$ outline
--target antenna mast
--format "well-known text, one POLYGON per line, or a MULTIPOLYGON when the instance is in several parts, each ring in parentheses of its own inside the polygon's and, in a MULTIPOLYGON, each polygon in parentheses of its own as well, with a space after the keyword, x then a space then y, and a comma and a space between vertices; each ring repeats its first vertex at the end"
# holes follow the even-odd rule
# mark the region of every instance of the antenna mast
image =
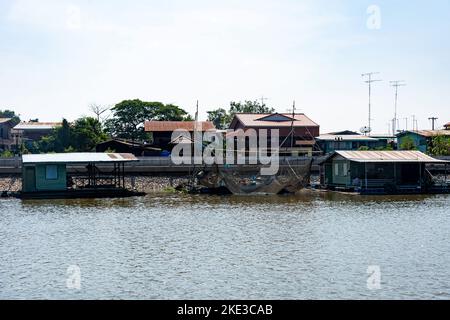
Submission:
POLYGON ((397 114, 398 96, 398 88, 402 86, 406 86, 406 85, 405 81, 401 80, 398 80, 394 81, 390 81, 391 86, 395 88, 395 105, 393 122, 392 131, 394 136, 396 135, 397 129, 397 114))
POLYGON ((376 80, 372 79, 373 75, 378 74, 380 73, 378 72, 372 72, 370 73, 361 74, 363 75, 361 76, 368 79, 364 81, 366 82, 364 83, 368 83, 369 95, 369 107, 368 122, 368 126, 369 136, 372 129, 371 124, 372 119, 371 116, 371 97, 372 83, 374 82, 383 81, 381 80, 376 80))

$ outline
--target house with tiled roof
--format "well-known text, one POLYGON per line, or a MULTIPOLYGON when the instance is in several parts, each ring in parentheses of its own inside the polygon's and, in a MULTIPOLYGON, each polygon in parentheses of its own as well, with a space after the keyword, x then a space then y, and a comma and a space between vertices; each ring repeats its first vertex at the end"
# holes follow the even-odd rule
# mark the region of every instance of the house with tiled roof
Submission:
POLYGON ((188 131, 191 135, 196 130, 204 132, 216 129, 213 123, 209 121, 198 121, 197 123, 194 121, 146 121, 144 124, 145 132, 152 133, 152 145, 165 149, 169 148, 170 145, 173 140, 172 133, 178 130, 184 130, 188 131))
POLYGON ((320 135, 320 126, 303 113, 290 114, 286 113, 258 114, 254 113, 239 113, 234 116, 229 128, 235 131, 241 129, 245 132, 250 129, 254 129, 258 134, 261 129, 267 129, 270 140, 270 129, 279 129, 279 145, 282 152, 292 153, 292 155, 305 154, 311 154, 314 149, 316 142, 315 138, 320 135))

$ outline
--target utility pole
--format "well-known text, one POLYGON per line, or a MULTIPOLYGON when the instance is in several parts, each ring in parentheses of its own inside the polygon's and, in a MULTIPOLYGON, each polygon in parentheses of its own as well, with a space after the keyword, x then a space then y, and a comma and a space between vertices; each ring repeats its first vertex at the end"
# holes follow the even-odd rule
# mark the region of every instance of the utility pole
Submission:
POLYGON ((402 119, 406 120, 405 121, 405 131, 408 131, 408 119, 410 118, 406 117, 402 119))
POLYGON ((414 115, 412 115, 412 122, 413 126, 412 130, 415 131, 419 130, 418 129, 418 124, 416 118, 416 116, 414 115))
POLYGON ((435 123, 437 119, 438 121, 438 118, 436 117, 431 117, 428 119, 432 121, 432 129, 434 132, 435 128, 435 123))
POLYGON ((368 122, 368 126, 369 136, 372 129, 371 124, 372 119, 371 116, 371 97, 372 83, 374 82, 383 81, 381 80, 376 80, 372 79, 373 75, 378 74, 380 73, 378 72, 370 72, 372 73, 368 73, 362 74, 362 77, 366 78, 365 83, 368 83, 369 95, 369 107, 368 122))
POLYGON ((295 128, 294 130, 295 113, 296 108, 295 99, 293 102, 292 116, 291 129, 291 151, 294 145, 294 134, 295 128))
POLYGON ((393 130, 393 135, 396 135, 397 125, 397 113, 398 95, 398 88, 402 86, 406 86, 406 85, 405 81, 401 80, 397 80, 395 81, 390 81, 391 86, 395 88, 395 106, 393 123, 392 132, 393 130))

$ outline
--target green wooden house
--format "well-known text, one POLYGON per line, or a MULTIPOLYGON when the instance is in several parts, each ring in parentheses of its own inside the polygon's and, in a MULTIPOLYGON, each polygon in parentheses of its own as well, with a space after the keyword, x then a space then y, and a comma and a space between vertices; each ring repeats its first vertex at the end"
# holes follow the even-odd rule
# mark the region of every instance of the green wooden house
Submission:
POLYGON ((45 154, 23 155, 22 160, 22 188, 21 197, 26 198, 83 197, 124 195, 125 185, 125 168, 124 164, 128 162, 139 161, 134 155, 121 153, 65 153, 63 154, 45 154))
POLYGON ((321 184, 331 189, 339 189, 353 191, 364 191, 377 190, 381 192, 394 193, 405 191, 415 191, 419 192, 429 184, 431 178, 426 170, 425 165, 433 163, 446 165, 448 161, 438 160, 428 156, 418 151, 337 151, 321 163, 321 184))

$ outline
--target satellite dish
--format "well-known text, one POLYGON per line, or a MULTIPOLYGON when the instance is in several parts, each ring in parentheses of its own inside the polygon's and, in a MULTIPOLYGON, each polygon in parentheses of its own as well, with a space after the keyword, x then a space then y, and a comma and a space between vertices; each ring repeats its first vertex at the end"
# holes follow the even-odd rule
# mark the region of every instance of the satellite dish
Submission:
POLYGON ((372 130, 372 129, 366 126, 364 128, 363 126, 360 130, 361 133, 363 134, 367 134, 371 132, 372 130))

